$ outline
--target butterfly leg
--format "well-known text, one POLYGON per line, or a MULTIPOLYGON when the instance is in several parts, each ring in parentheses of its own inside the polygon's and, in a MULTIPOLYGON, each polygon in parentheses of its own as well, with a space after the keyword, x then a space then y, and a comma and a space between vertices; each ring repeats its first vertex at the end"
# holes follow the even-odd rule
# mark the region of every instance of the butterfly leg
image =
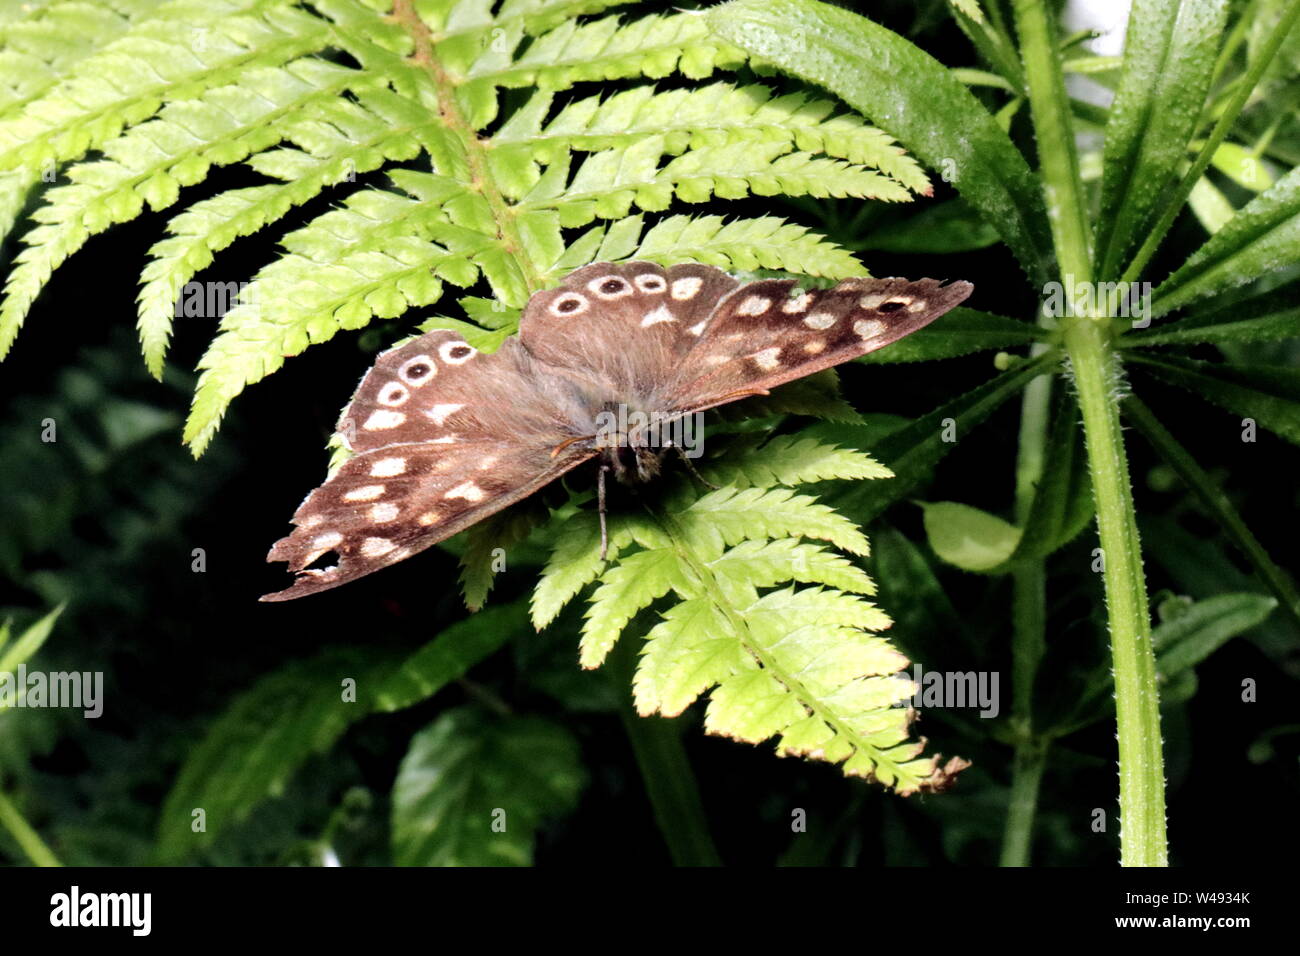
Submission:
POLYGON ((611 470, 611 466, 602 462, 599 468, 598 477, 598 511, 601 539, 600 553, 599 558, 602 562, 606 560, 608 545, 606 514, 606 472, 611 470))

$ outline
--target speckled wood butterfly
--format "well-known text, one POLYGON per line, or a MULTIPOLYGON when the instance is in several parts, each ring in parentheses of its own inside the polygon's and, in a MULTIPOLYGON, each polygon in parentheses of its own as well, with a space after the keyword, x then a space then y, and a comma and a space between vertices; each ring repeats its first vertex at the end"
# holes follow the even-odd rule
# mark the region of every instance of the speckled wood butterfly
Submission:
POLYGON ((600 456, 601 489, 607 469, 628 481, 655 474, 668 443, 652 444, 645 429, 605 430, 597 423, 616 407, 666 422, 753 395, 876 350, 916 331, 965 300, 973 288, 967 281, 943 285, 937 280, 851 279, 825 290, 799 290, 793 280, 761 280, 744 284, 714 267, 691 264, 663 268, 647 262, 593 264, 572 272, 560 286, 531 296, 517 334, 491 354, 480 354, 453 331, 435 330, 381 354, 339 421, 339 433, 354 455, 307 498, 294 514, 295 531, 272 546, 268 561, 285 561, 298 576, 290 588, 261 598, 278 602, 330 589, 407 558, 542 488, 584 461, 600 456), (308 568, 331 551, 339 557, 334 567, 308 568))

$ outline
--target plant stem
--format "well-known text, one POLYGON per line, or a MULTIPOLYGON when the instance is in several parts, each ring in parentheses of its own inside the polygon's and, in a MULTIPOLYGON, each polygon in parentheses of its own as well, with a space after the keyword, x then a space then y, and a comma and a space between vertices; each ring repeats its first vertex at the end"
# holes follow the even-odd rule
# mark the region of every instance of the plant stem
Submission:
MULTIPOLYGON (((1043 560, 1036 560, 1017 567, 1012 576, 1013 591, 1012 610, 1012 677, 1013 703, 1011 715, 1015 745, 1012 773, 1012 798, 1008 805, 1000 862, 1004 866, 1027 866, 1029 860, 1038 789, 1043 770, 1043 742, 1035 736, 1033 726, 1033 690, 1038 666, 1045 649, 1046 615, 1045 596, 1046 578, 1043 560)), ((1049 422, 1052 377, 1043 375, 1030 382, 1023 393, 1016 479, 1015 513, 1017 525, 1025 526, 1043 470, 1049 422)), ((1031 358, 1048 350, 1049 346, 1039 342, 1031 352, 1031 358)))
POLYGON ((1163 762, 1159 706, 1147 595, 1130 481, 1115 392, 1119 379, 1118 363, 1104 319, 1080 315, 1066 320, 1064 335, 1083 418, 1101 543, 1115 685, 1120 775, 1121 864, 1127 866, 1167 865, 1163 762))
POLYGON ((1000 860, 1001 866, 1016 867, 1029 865, 1032 845, 1032 835, 1040 784, 1045 766, 1048 743, 1035 735, 1017 744, 1014 760, 1011 792, 1000 860))
POLYGON ((1091 280, 1091 232, 1087 218, 1087 206, 1083 195, 1069 101, 1064 84, 1064 75, 1049 5, 1039 0, 1016 0, 1014 10, 1036 139, 1049 219, 1059 266, 1069 296, 1071 279, 1082 282, 1091 280))
POLYGON ((667 845, 674 864, 680 866, 722 866, 721 860, 710 835, 697 784, 680 738, 681 721, 655 717, 640 717, 627 697, 627 689, 631 686, 636 664, 636 634, 625 633, 611 654, 611 675, 621 699, 620 714, 641 772, 656 821, 667 845))
POLYGON ((33 863, 38 866, 49 867, 57 867, 62 865, 54 854, 8 798, 0 791, 0 824, 7 830, 33 863))

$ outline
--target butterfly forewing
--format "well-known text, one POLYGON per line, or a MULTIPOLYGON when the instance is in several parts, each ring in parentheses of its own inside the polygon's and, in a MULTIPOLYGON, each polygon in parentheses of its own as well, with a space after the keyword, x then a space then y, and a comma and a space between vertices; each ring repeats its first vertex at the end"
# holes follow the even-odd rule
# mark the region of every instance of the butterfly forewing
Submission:
POLYGON ((693 264, 677 265, 667 269, 646 261, 620 264, 596 263, 573 272, 558 288, 533 295, 520 321, 520 341, 532 356, 556 368, 577 375, 589 387, 631 399, 644 399, 659 392, 700 333, 718 301, 740 285, 735 279, 716 268, 693 264))
POLYGON ((890 279, 849 279, 830 289, 800 291, 793 280, 764 280, 741 286, 721 299, 682 362, 664 397, 674 412, 698 411, 767 390, 876 350, 918 330, 965 300, 973 288, 968 282, 956 282, 946 286, 933 279, 914 280, 890 279))
POLYGON ((299 575, 291 588, 262 598, 269 601, 285 600, 332 588, 409 557, 539 489, 594 454, 581 446, 563 444, 574 436, 575 396, 568 383, 536 374, 532 360, 516 340, 509 340, 493 355, 478 354, 453 333, 436 330, 382 355, 364 379, 339 422, 339 431, 350 448, 357 452, 305 500, 294 515, 295 530, 273 546, 267 560, 287 562, 299 575), (316 570, 307 567, 332 553, 338 561, 316 570))

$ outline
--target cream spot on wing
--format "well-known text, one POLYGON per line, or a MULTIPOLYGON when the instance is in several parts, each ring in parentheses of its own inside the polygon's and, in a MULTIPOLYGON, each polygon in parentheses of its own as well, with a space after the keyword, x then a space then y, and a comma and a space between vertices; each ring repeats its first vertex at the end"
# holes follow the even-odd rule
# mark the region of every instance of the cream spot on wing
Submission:
POLYGON ((691 335, 700 336, 708 324, 708 319, 706 319, 687 329, 691 335))
POLYGON ((477 350, 463 342, 455 341, 449 341, 439 346, 439 357, 445 362, 452 365, 461 365, 468 361, 477 354, 477 350))
POLYGON ((409 359, 401 366, 398 372, 399 377, 407 384, 419 388, 436 375, 436 365, 430 356, 426 354, 420 354, 409 359))
POLYGON ((910 296, 896 296, 887 300, 887 304, 896 304, 900 306, 908 306, 915 300, 910 296))
POLYGON ((388 522, 396 519, 399 513, 399 509, 398 505, 388 502, 374 504, 370 510, 370 518, 373 522, 380 523, 388 522))
POLYGON ((369 557, 376 557, 384 555, 393 550, 395 546, 391 540, 385 538, 375 537, 370 537, 365 539, 360 549, 360 553, 364 556, 369 557))
POLYGON ((665 289, 667 284, 665 279, 661 276, 653 273, 649 273, 636 276, 634 281, 637 286, 642 292, 651 293, 662 293, 665 289))
POLYGON ((806 310, 811 300, 811 296, 808 292, 804 292, 796 297, 790 299, 782 305, 782 311, 787 314, 794 314, 802 312, 806 310))
POLYGON ((384 478, 394 477, 403 474, 406 469, 406 459, 402 457, 391 457, 378 460, 372 466, 369 473, 371 477, 384 478))
POLYGON ((440 514, 436 511, 429 511, 420 515, 417 522, 422 526, 429 526, 435 524, 441 519, 440 514))
POLYGON ((873 338, 883 333, 886 329, 885 323, 877 320, 858 320, 854 325, 854 330, 857 335, 864 339, 873 338))
POLYGON ((907 306, 908 311, 914 313, 922 311, 926 308, 926 301, 921 299, 916 299, 907 306))
POLYGON ((385 486, 381 484, 369 485, 356 488, 349 491, 342 496, 344 501, 370 501, 382 496, 385 490, 385 486))
POLYGON ((313 514, 302 519, 298 524, 300 528, 309 529, 318 526, 324 522, 324 515, 320 514, 313 514))
POLYGON ((485 497, 485 491, 472 481, 467 481, 444 493, 444 499, 461 498, 471 502, 477 502, 481 500, 485 497))
POLYGON ((425 415, 436 424, 440 425, 444 424, 447 418, 451 415, 465 407, 463 403, 459 404, 451 403, 436 404, 425 411, 425 415))
POLYGON ((486 470, 490 468, 499 460, 499 456, 492 455, 484 458, 479 465, 480 470, 486 470))
POLYGON ((869 294, 859 298, 859 306, 864 309, 875 309, 885 300, 885 296, 880 294, 869 294))
POLYGON ((640 324, 642 328, 644 328, 658 323, 675 321, 675 317, 665 304, 645 314, 640 324))
POLYGON ((819 354, 825 350, 826 346, 825 342, 819 339, 815 339, 805 343, 803 348, 806 353, 812 355, 819 354))
POLYGON ((407 416, 403 413, 387 410, 375 410, 361 426, 366 430, 386 430, 398 427, 405 422, 407 416))
POLYGON ((410 392, 408 388, 399 382, 393 381, 384 386, 378 394, 377 401, 381 404, 392 407, 404 404, 410 398, 410 392))
POLYGON ((448 435, 433 440, 429 443, 436 444, 453 444, 458 441, 458 437, 454 435, 448 435))
POLYGON ((558 317, 579 315, 586 310, 589 303, 585 296, 575 292, 570 292, 561 295, 554 300, 549 309, 550 313, 558 317))
POLYGON ((779 355, 780 357, 781 347, 773 347, 764 349, 749 356, 759 368, 765 371, 770 371, 776 369, 780 364, 779 355))
POLYGON ((712 355, 705 358, 705 363, 712 366, 716 366, 727 363, 731 360, 731 357, 726 355, 712 355))
POLYGON ((673 280, 671 287, 671 298, 680 301, 692 298, 699 292, 703 281, 701 277, 695 276, 689 276, 673 280))
POLYGON ((313 541, 311 546, 315 549, 321 549, 317 552, 317 556, 327 550, 334 547, 343 541, 343 535, 338 532, 330 532, 318 536, 313 541))
POLYGON ((814 312, 807 316, 803 320, 804 324, 810 328, 818 330, 824 330, 835 324, 837 320, 836 317, 826 312, 814 312))
POLYGON ((737 310, 737 315, 748 316, 757 316, 762 314, 768 310, 771 305, 771 300, 761 296, 751 295, 744 300, 737 310))

